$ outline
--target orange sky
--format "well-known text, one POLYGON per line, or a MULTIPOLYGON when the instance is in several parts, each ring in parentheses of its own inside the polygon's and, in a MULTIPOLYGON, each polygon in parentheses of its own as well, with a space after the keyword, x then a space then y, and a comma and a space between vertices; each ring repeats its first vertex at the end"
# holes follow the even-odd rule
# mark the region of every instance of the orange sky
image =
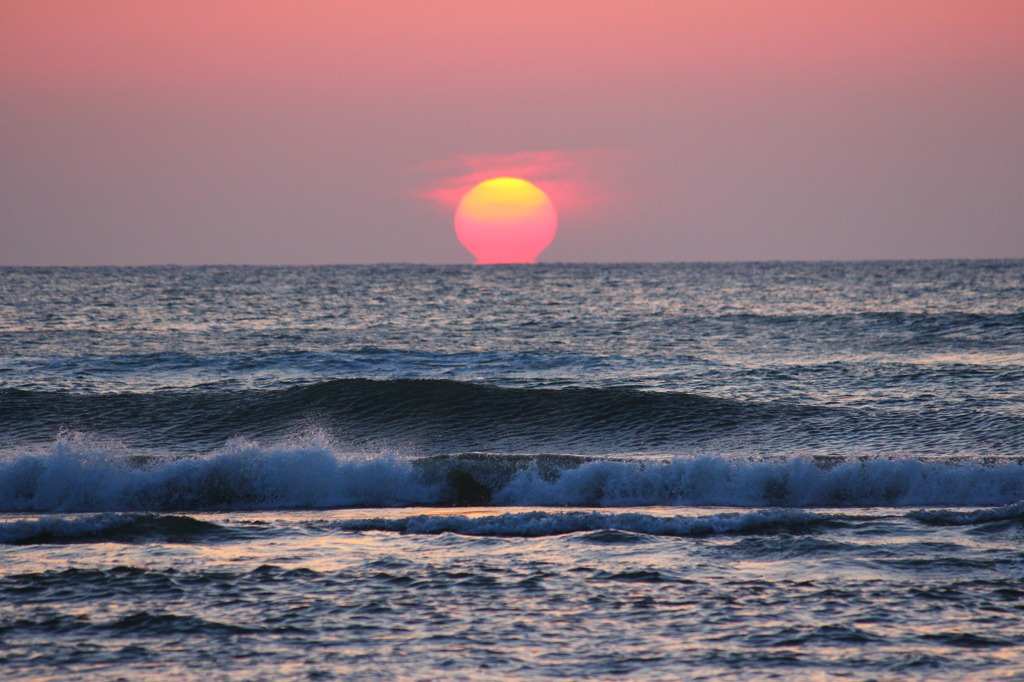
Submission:
POLYGON ((3 228, 0 264, 95 262, 468 262, 451 233, 451 215, 416 197, 486 168, 456 168, 458 159, 507 159, 521 154, 574 159, 576 172, 549 182, 576 183, 574 196, 632 197, 632 206, 610 201, 608 212, 567 221, 545 258, 567 260, 717 260, 1024 255, 1018 182, 1024 148, 1024 3, 975 1, 588 2, 203 2, 5 0, 0 6, 0 173, 3 228))

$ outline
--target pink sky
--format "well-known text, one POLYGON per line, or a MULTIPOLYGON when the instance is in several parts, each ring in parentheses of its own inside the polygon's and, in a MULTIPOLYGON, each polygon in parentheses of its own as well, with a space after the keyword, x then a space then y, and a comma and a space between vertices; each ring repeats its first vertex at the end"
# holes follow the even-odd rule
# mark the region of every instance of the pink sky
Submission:
POLYGON ((51 264, 473 262, 454 236, 452 196, 471 180, 517 169, 548 192, 559 210, 560 231, 541 261, 661 261, 974 257, 1024 257, 1024 2, 979 0, 714 2, 257 2, 4 0, 0 13, 0 265, 51 264))

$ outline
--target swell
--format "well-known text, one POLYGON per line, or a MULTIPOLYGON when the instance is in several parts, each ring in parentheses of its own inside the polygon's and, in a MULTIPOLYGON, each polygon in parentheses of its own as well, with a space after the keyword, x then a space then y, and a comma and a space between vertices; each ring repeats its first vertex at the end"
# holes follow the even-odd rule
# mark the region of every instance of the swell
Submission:
MULTIPOLYGON (((648 536, 691 537, 737 533, 800 532, 844 523, 842 517, 799 510, 772 509, 747 512, 728 512, 694 517, 654 515, 640 512, 614 513, 587 511, 532 511, 477 517, 458 515, 417 515, 393 518, 365 518, 303 523, 291 530, 304 533, 386 531, 407 534, 432 534, 453 533, 472 536, 501 537, 539 537, 583 532, 606 531, 648 536)), ((239 535, 226 526, 185 516, 142 513, 101 513, 73 516, 53 516, 0 522, 0 544, 26 545, 101 542, 139 543, 146 542, 165 542, 182 543, 207 542, 220 536, 239 535)))
POLYGON ((1010 412, 951 409, 947 411, 825 407, 785 402, 764 402, 724 399, 679 392, 658 392, 619 388, 512 388, 465 382, 417 379, 338 379, 282 389, 94 394, 0 389, 0 448, 51 441, 61 430, 70 429, 112 436, 139 447, 170 448, 177 452, 204 452, 234 438, 265 439, 315 428, 357 447, 400 447, 431 455, 479 450, 491 452, 575 452, 579 453, 668 452, 738 439, 763 452, 858 452, 890 449, 934 454, 984 451, 1012 455, 1024 447, 1024 417, 1010 412))
POLYGON ((665 458, 607 458, 560 455, 524 456, 473 454, 412 459, 387 455, 373 456, 347 454, 321 441, 265 446, 240 440, 213 454, 189 457, 141 457, 74 441, 61 441, 48 450, 0 459, 0 512, 167 511, 426 506, 542 506, 599 507, 641 506, 830 507, 955 506, 1005 505, 1024 500, 1024 466, 1014 459, 928 459, 911 457, 815 458, 806 457, 754 458, 709 455, 665 458))
POLYGON ((642 513, 554 512, 535 511, 483 517, 420 515, 394 519, 375 518, 346 520, 331 524, 333 529, 349 531, 385 531, 409 534, 431 534, 454 533, 465 535, 495 537, 539 537, 593 531, 605 531, 671 537, 695 537, 734 533, 798 532, 841 522, 833 517, 795 510, 760 510, 746 513, 724 513, 692 518, 680 517, 662 517, 642 513))
MULTIPOLYGON (((971 509, 920 509, 882 517, 800 509, 772 508, 693 515, 692 510, 686 514, 649 513, 642 511, 564 511, 536 510, 479 515, 441 514, 309 520, 299 520, 284 524, 279 521, 271 527, 240 529, 187 516, 146 513, 101 513, 0 521, 0 545, 61 544, 100 542, 139 543, 208 543, 215 540, 293 533, 320 535, 348 532, 389 532, 413 535, 455 534, 478 537, 514 537, 525 538, 577 534, 585 541, 608 544, 631 544, 659 537, 700 537, 731 534, 790 535, 875 523, 877 533, 887 524, 910 520, 929 525, 990 527, 1001 522, 1019 525, 1024 516, 1024 501, 998 507, 971 509)), ((120 571, 134 578, 148 571, 124 568, 120 571)), ((74 579, 81 584, 86 573, 74 571, 74 579)))
POLYGON ((104 513, 79 517, 47 517, 36 519, 21 519, 0 522, 0 544, 37 544, 87 542, 145 542, 156 541, 186 543, 208 538, 226 529, 216 524, 185 516, 141 514, 104 513))
POLYGON ((314 384, 273 390, 159 392, 139 394, 79 394, 9 389, 0 390, 0 415, 7 423, 0 438, 13 443, 52 438, 58 431, 68 428, 96 433, 116 433, 133 441, 158 445, 187 445, 195 449, 212 448, 235 436, 259 438, 294 430, 312 422, 359 445, 397 437, 441 451, 501 450, 500 443, 545 447, 599 441, 623 447, 644 447, 725 432, 737 426, 798 419, 822 413, 818 408, 724 400, 683 393, 660 393, 611 388, 522 389, 444 380, 397 379, 393 380, 337 379, 314 384))
MULTIPOLYGON (((280 388, 324 377, 386 379, 397 377, 412 379, 472 379, 484 374, 509 379, 528 379, 547 376, 576 377, 596 372, 612 373, 625 367, 635 367, 636 363, 627 357, 570 353, 551 354, 501 351, 445 352, 368 346, 356 349, 264 349, 256 341, 253 348, 199 352, 156 350, 150 352, 77 355, 33 355, 39 350, 29 347, 24 354, 6 359, 3 369, 9 388, 44 387, 54 390, 88 393, 147 392, 173 390, 215 390, 280 388)), ((672 362, 690 359, 674 355, 672 362)))
POLYGON ((1024 522, 1024 501, 993 508, 976 509, 967 511, 938 509, 930 510, 918 510, 909 514, 913 518, 929 525, 948 526, 975 525, 1009 521, 1024 522))

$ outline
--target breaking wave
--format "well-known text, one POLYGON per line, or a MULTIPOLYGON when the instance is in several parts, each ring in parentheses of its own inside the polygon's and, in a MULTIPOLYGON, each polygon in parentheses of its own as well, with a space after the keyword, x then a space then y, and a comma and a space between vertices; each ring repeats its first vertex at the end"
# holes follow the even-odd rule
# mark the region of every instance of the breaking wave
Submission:
POLYGON ((765 507, 979 506, 1010 504, 1024 500, 1024 467, 1012 460, 928 459, 909 457, 819 458, 797 456, 765 459, 707 455, 666 458, 599 458, 564 455, 509 455, 471 454, 414 458, 346 454, 319 440, 269 446, 239 440, 214 453, 202 456, 142 457, 72 439, 60 441, 44 452, 18 454, 0 460, 0 512, 164 511, 426 506, 558 506, 603 507, 655 505, 765 507))

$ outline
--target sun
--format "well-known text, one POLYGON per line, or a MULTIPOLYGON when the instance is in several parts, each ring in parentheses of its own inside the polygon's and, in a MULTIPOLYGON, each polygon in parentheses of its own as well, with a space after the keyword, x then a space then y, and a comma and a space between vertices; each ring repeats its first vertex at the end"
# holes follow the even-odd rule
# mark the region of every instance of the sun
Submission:
POLYGON ((547 195, 539 188, 526 180, 510 177, 499 177, 480 182, 462 197, 455 214, 454 224, 457 237, 464 247, 474 255, 478 264, 521 263, 534 263, 537 257, 553 240, 557 231, 557 216, 553 205, 547 195))

